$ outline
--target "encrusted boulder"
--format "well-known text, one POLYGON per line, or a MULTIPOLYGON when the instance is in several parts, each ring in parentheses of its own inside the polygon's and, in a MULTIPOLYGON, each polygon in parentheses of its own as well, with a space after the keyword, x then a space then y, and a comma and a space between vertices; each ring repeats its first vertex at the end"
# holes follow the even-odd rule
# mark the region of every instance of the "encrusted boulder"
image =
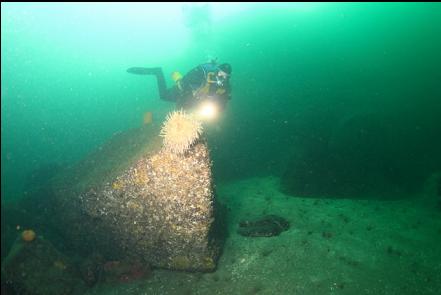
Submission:
POLYGON ((86 289, 86 285, 82 280, 79 271, 69 257, 61 253, 47 240, 40 236, 32 236, 32 238, 27 238, 25 234, 16 239, 8 255, 4 260, 2 264, 2 282, 4 277, 5 281, 13 290, 17 294, 53 295, 66 294, 83 294, 86 289))
POLYGON ((118 260, 130 257, 155 267, 191 271, 214 271, 220 251, 221 239, 217 233, 220 225, 215 220, 215 201, 209 152, 206 144, 201 138, 194 142, 185 153, 177 154, 163 148, 158 128, 154 125, 148 125, 143 127, 115 135, 110 141, 98 149, 81 162, 65 171, 52 182, 52 202, 54 207, 52 219, 54 224, 74 248, 84 255, 89 255, 92 249, 102 254, 108 260, 118 260))

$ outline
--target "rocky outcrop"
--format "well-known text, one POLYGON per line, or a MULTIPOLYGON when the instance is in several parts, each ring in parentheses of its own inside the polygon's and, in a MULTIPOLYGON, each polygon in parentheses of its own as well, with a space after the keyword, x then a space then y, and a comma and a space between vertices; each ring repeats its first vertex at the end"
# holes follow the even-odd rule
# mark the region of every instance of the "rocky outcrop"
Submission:
POLYGON ((105 256, 107 260, 116 260, 126 257, 132 257, 156 267, 192 271, 214 271, 220 251, 221 239, 217 234, 218 224, 215 220, 215 202, 210 158, 206 144, 200 139, 182 155, 169 152, 162 148, 162 139, 158 136, 159 130, 153 125, 147 125, 140 129, 136 129, 117 135, 82 161, 56 177, 51 185, 52 217, 53 224, 74 249, 86 256, 95 250, 105 256))
POLYGON ((83 294, 86 289, 86 286, 81 278, 79 271, 69 257, 61 253, 47 240, 40 236, 38 236, 30 241, 18 237, 12 247, 8 255, 4 260, 2 264, 2 284, 4 276, 5 283, 10 285, 17 294, 45 294, 49 295, 68 294, 83 294))

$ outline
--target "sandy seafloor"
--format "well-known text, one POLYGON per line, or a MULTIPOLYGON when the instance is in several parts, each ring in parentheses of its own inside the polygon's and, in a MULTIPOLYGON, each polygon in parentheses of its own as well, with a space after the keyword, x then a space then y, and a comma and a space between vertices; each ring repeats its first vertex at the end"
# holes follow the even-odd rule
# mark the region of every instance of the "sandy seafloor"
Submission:
POLYGON ((216 272, 204 274, 154 270, 153 275, 147 280, 115 285, 101 284, 94 287, 87 294, 280 294, 441 294, 441 211, 437 208, 435 196, 427 193, 415 197, 392 201, 341 199, 299 198, 285 195, 279 191, 279 179, 275 177, 261 177, 226 183, 216 186, 220 201, 229 207, 228 221, 230 232, 216 272), (276 214, 290 220, 290 229, 275 237, 250 238, 237 235, 238 221, 263 215, 261 214, 276 214))

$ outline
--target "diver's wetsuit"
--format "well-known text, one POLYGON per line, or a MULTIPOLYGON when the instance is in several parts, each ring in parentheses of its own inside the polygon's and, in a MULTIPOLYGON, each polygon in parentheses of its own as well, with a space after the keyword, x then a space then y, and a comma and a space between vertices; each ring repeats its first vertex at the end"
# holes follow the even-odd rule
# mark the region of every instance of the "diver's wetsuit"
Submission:
POLYGON ((219 84, 218 85, 217 74, 219 70, 217 63, 209 63, 199 65, 186 74, 182 79, 178 81, 176 85, 170 88, 166 88, 166 83, 163 72, 161 68, 131 68, 127 70, 130 73, 145 75, 155 75, 157 78, 158 89, 160 98, 167 101, 176 102, 178 107, 187 109, 193 107, 202 99, 209 97, 216 100, 220 107, 220 108, 224 108, 227 100, 231 99, 231 88, 228 79, 219 84))

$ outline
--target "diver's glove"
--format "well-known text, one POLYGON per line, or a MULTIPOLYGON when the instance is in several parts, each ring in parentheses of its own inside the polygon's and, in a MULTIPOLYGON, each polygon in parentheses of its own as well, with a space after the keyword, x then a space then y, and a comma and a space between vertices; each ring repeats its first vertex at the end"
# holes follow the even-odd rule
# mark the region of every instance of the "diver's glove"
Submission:
POLYGON ((141 67, 132 67, 128 69, 127 68, 127 72, 132 74, 143 75, 157 75, 162 72, 160 67, 149 68, 141 67))

